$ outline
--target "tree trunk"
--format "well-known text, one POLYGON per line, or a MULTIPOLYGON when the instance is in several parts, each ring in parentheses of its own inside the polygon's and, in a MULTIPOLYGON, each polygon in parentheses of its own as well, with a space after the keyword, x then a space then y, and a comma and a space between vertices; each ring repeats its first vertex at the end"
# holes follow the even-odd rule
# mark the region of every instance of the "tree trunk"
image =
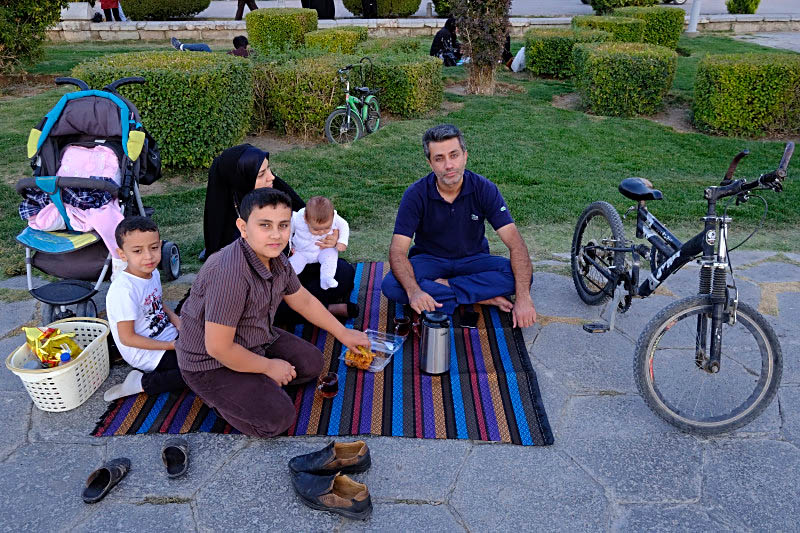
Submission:
POLYGON ((466 89, 466 94, 494 95, 495 91, 495 65, 479 65, 469 64, 468 69, 469 76, 466 89))

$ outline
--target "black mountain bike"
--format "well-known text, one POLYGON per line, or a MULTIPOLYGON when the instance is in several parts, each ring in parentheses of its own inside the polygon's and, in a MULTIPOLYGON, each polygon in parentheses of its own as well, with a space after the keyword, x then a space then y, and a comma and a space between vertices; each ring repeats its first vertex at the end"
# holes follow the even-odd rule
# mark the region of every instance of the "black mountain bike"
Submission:
POLYGON ((758 190, 780 191, 795 145, 788 142, 778 168, 751 182, 732 178, 736 167, 747 151, 739 153, 732 161, 722 183, 705 189, 704 196, 708 204, 703 230, 684 244, 648 211, 646 201, 662 199, 662 195, 648 180, 628 177, 619 184, 619 192, 638 203, 625 213, 637 210, 636 237, 647 240, 649 244, 634 244, 625 237, 621 217, 607 202, 593 202, 582 212, 575 230, 571 250, 572 277, 579 296, 586 304, 597 305, 609 301, 609 323, 587 324, 583 328, 592 333, 613 330, 616 313, 628 311, 633 297, 647 297, 674 272, 698 257, 700 269, 698 294, 675 302, 663 309, 648 323, 637 342, 634 364, 635 382, 646 403, 658 416, 684 431, 707 435, 723 433, 745 425, 757 417, 773 400, 782 376, 782 353, 776 334, 760 313, 739 300, 728 255, 728 230, 731 220, 727 215, 727 207, 734 198, 737 204, 745 202, 758 190), (650 271, 640 283, 641 257, 649 257, 650 271), (721 216, 717 214, 717 202, 729 197, 721 216))

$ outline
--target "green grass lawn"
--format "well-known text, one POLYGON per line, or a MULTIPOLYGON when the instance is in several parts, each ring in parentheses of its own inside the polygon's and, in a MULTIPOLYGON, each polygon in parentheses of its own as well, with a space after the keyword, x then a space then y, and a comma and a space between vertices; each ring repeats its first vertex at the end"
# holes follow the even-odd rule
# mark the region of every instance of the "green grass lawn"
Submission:
MULTIPOLYGON (((622 211, 632 203, 616 192, 619 181, 628 176, 646 177, 664 192, 665 201, 651 203, 651 210, 683 238, 700 230, 700 218, 704 212, 703 187, 720 181, 732 157, 746 147, 752 154, 740 164, 738 176, 751 178, 776 167, 784 143, 680 133, 645 119, 604 118, 552 107, 552 95, 573 91, 571 83, 533 78, 526 74, 500 73, 497 79, 523 87, 523 92, 491 97, 445 95, 450 112, 441 111, 416 120, 391 120, 380 131, 348 147, 322 145, 276 153, 271 158, 272 169, 306 198, 319 194, 330 196, 339 212, 350 222, 353 234, 346 258, 353 260, 385 258, 399 199, 408 185, 429 171, 422 152, 421 137, 426 128, 441 122, 452 122, 464 130, 469 154, 469 168, 497 182, 534 254, 540 257, 569 250, 572 228, 580 212, 591 201, 605 199, 622 211)), ((0 185, 0 274, 11 275, 23 272, 23 251, 12 239, 23 226, 16 213, 17 197, 10 185, 14 174, 26 175, 24 147, 27 132, 58 99, 61 88, 30 97, 4 100, 0 112, 0 162, 6 184, 0 185)), ((145 204, 153 206, 164 237, 179 243, 185 266, 191 270, 200 266, 195 257, 202 247, 203 170, 187 173, 167 171, 170 181, 186 176, 187 184, 145 198, 145 204)), ((796 233, 800 225, 800 188, 793 181, 800 173, 792 169, 783 195, 766 194, 771 206, 765 230, 754 246, 780 250, 796 248, 796 233)), ((706 53, 751 51, 760 47, 719 36, 708 36, 680 42, 693 55, 681 58, 673 93, 690 100, 691 86, 699 56, 706 53)), ((132 49, 126 45, 90 45, 48 48, 44 62, 49 64, 47 73, 61 74, 91 53, 115 53, 132 49)), ((762 213, 759 201, 733 209, 735 236, 745 234, 757 224, 762 213)), ((447 80, 462 79, 462 68, 447 70, 447 80)))

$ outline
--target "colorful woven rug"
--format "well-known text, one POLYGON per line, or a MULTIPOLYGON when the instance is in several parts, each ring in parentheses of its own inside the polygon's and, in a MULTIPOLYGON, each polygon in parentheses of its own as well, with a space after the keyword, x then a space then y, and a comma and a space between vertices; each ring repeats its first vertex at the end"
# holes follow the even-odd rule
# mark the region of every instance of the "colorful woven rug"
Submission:
MULTIPOLYGON (((308 324, 296 326, 294 333, 319 347, 325 358, 324 367, 338 374, 340 387, 337 397, 326 399, 315 393, 315 382, 289 391, 299 415, 287 435, 374 435, 495 441, 525 445, 548 445, 553 443, 553 437, 520 329, 511 329, 511 316, 492 307, 475 306, 481 312, 477 329, 454 328, 451 332, 451 364, 449 373, 433 376, 419 372, 419 342, 413 332, 383 372, 373 374, 348 367, 338 358, 345 348, 328 333, 308 324)), ((238 433, 188 389, 179 394, 163 394, 153 398, 143 394, 114 401, 99 421, 92 435, 103 436, 148 433, 180 433, 193 432, 238 433)), ((393 332, 393 317, 404 315, 402 305, 387 300, 380 292, 380 283, 389 266, 383 263, 359 263, 357 269, 352 301, 358 301, 362 315, 348 322, 348 327, 393 332)))

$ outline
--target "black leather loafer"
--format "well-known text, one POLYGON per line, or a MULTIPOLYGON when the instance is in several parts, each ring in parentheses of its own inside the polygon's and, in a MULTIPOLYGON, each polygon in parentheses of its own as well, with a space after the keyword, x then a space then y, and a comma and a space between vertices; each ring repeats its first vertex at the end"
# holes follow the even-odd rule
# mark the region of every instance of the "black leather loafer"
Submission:
POLYGON ((289 462, 289 467, 292 472, 307 472, 322 475, 330 475, 339 472, 347 474, 365 472, 371 466, 371 459, 369 450, 364 440, 345 443, 332 442, 323 449, 307 454, 294 457, 289 462))
POLYGON ((293 486, 302 503, 313 509, 333 512, 352 519, 366 519, 372 511, 371 499, 366 485, 354 481, 345 475, 337 474, 326 476, 321 476, 303 472, 292 473, 293 486))

